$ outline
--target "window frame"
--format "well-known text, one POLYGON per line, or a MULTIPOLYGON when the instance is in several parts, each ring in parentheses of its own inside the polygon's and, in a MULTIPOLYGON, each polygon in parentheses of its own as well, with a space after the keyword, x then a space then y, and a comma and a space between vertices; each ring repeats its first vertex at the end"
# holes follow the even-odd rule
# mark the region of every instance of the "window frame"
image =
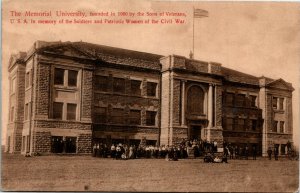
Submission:
MULTIPOLYGON (((74 121, 77 120, 77 104, 75 103, 65 103, 67 107, 66 114, 66 120, 70 121, 74 121), (74 107, 75 105, 75 112, 69 112, 69 107, 70 107, 72 106, 74 107), (70 115, 74 116, 75 113, 75 117, 70 118, 70 115)), ((72 110, 74 110, 73 108, 72 110)))
POLYGON ((140 80, 131 79, 130 82, 130 88, 131 94, 137 96, 141 96, 142 92, 142 87, 141 89, 142 85, 142 81, 140 80), (133 91, 133 86, 132 88, 133 82, 139 82, 139 83, 136 88, 138 89, 134 90, 133 91))
POLYGON ((133 109, 131 109, 129 115, 129 124, 132 125, 141 125, 141 117, 142 119, 141 114, 141 110, 133 109), (132 112, 140 113, 139 114, 139 115, 138 119, 137 118, 137 117, 132 116, 132 112), (139 121, 133 121, 133 119, 134 119, 138 120, 139 121))
MULTIPOLYGON (((158 84, 157 82, 147 81, 146 84, 146 93, 147 97, 157 97, 158 84), (150 92, 149 90, 150 86, 148 85, 155 85, 155 88, 155 89, 150 92), (154 90, 154 95, 153 93, 154 90)), ((151 86, 152 90, 154 87, 152 86, 151 86)))
POLYGON ((125 94, 126 87, 125 78, 115 77, 113 77, 113 92, 116 93, 121 94, 125 94), (116 84, 118 79, 119 82, 120 81, 122 81, 123 86, 121 88, 120 84, 116 84))
POLYGON ((157 111, 146 111, 146 126, 156 126, 157 124, 157 119, 156 121, 157 117, 157 111), (153 117, 151 116, 151 120, 149 123, 148 119, 149 121, 148 117, 148 113, 150 113, 150 115, 152 114, 153 115, 154 113, 155 117, 154 115, 154 120, 152 120, 153 117), (154 121, 154 125, 153 123, 154 121))
POLYGON ((53 103, 52 118, 58 120, 63 120, 64 118, 64 103, 62 102, 53 102, 53 103), (56 105, 60 104, 61 106, 61 117, 59 118, 60 117, 55 117, 55 115, 57 111, 55 111, 55 104, 58 104, 56 105))

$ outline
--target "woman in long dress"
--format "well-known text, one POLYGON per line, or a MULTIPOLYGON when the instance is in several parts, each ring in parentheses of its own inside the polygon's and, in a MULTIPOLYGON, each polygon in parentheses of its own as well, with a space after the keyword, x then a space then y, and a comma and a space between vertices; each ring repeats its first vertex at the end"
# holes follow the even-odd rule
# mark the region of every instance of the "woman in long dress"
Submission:
POLYGON ((129 149, 129 159, 133 159, 134 157, 133 149, 132 144, 129 149))

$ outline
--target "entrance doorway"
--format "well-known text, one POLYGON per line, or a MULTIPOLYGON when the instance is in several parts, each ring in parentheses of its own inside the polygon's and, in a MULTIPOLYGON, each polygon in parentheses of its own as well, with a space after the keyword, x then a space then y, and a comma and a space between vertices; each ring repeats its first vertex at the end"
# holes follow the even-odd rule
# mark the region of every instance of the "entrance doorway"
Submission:
POLYGON ((200 140, 201 138, 201 128, 203 128, 199 125, 191 125, 189 131, 190 131, 189 134, 189 138, 193 140, 194 139, 200 140))

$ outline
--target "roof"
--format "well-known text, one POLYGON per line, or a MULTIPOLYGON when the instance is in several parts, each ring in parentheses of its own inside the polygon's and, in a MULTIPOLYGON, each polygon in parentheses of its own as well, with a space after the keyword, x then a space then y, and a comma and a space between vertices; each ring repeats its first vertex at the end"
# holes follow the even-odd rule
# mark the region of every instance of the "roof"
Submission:
MULTIPOLYGON (((50 42, 38 41, 34 44, 36 49, 42 51, 47 51, 51 53, 60 54, 70 54, 70 52, 65 52, 66 48, 74 50, 74 54, 70 56, 76 56, 85 58, 93 60, 98 60, 106 62, 112 64, 117 64, 126 66, 130 66, 139 68, 143 68, 161 71, 162 67, 161 66, 160 59, 165 56, 156 54, 148 53, 137 51, 125 49, 90 43, 79 41, 81 42, 50 42)), ((278 81, 267 77, 258 77, 224 67, 220 63, 221 71, 221 75, 225 80, 230 82, 246 84, 258 86, 260 85, 259 80, 264 79, 265 81, 265 85, 274 85, 274 83, 278 83, 278 81)), ((292 88, 291 84, 284 81, 285 80, 280 79, 281 84, 292 88)), ((23 60, 26 55, 23 53, 19 55, 19 59, 23 60)), ((189 67, 189 70, 198 70, 194 67, 189 67)), ((201 61, 201 63, 206 64, 207 62, 201 61)))
POLYGON ((109 63, 116 63, 124 65, 154 69, 155 70, 159 70, 161 69, 161 65, 159 59, 164 56, 160 55, 154 54, 136 51, 118 48, 101 45, 91 44, 93 43, 79 42, 75 42, 71 45, 77 48, 77 49, 94 57, 100 60, 102 60, 109 63))
POLYGON ((222 75, 223 75, 225 80, 232 82, 248 84, 255 85, 259 85, 259 78, 255 76, 244 73, 234 70, 225 67, 221 67, 222 75))

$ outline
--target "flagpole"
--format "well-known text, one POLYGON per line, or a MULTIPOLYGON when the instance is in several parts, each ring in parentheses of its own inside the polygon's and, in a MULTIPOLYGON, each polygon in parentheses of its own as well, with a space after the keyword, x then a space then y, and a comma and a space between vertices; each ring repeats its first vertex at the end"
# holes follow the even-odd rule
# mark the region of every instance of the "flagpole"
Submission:
POLYGON ((193 48, 192 59, 194 59, 194 18, 195 20, 194 14, 195 10, 193 6, 193 48))

